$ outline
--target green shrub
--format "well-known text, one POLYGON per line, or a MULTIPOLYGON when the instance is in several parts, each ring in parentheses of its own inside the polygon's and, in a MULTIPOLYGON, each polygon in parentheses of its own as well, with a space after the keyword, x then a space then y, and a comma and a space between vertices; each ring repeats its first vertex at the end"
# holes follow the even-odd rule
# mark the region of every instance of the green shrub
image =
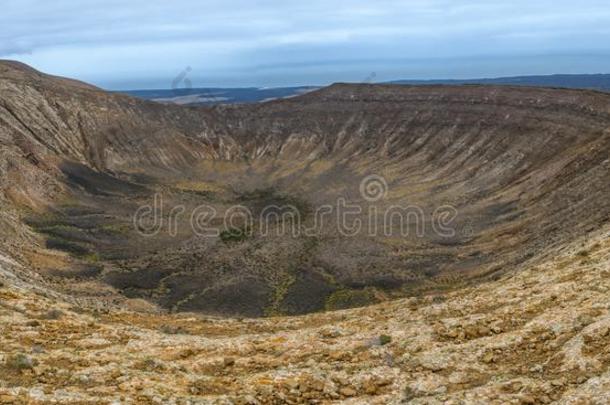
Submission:
POLYGON ((370 289, 365 289, 359 290, 353 289, 341 289, 336 291, 327 298, 325 308, 327 310, 338 310, 364 306, 369 305, 378 301, 375 299, 374 292, 370 289))
POLYGON ((379 338, 379 342, 381 346, 391 343, 392 339, 392 337, 388 335, 380 335, 379 338))
POLYGON ((248 229, 236 228, 231 228, 226 230, 225 230, 220 233, 220 239, 225 243, 236 243, 244 241, 249 235, 248 229))

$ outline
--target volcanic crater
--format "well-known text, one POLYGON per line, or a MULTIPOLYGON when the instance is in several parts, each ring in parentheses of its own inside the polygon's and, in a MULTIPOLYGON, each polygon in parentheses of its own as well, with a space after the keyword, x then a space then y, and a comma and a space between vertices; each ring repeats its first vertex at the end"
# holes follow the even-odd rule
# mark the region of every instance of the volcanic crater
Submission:
POLYGON ((400 297, 436 293, 496 279, 505 273, 544 259, 547 252, 603 227, 610 219, 610 158, 610 95, 594 91, 502 86, 413 86, 358 84, 338 84, 297 97, 255 104, 196 107, 164 105, 115 94, 76 81, 45 75, 17 62, 0 61, 0 222, 0 250, 28 268, 17 273, 21 280, 84 305, 242 317, 291 315, 361 306, 400 297), (406 216, 407 223, 390 222, 389 232, 372 232, 368 229, 346 236, 339 215, 330 215, 322 227, 317 221, 319 207, 336 206, 338 201, 363 208, 353 219, 367 226, 372 217, 383 222, 384 213, 398 206, 418 207, 420 217, 406 216), (300 217, 297 235, 284 232, 288 219, 279 214, 263 233, 259 221, 226 221, 235 206, 246 208, 256 220, 269 207, 297 207, 300 217), (202 205, 216 214, 205 224, 220 230, 217 235, 201 235, 191 220, 202 205), (138 228, 133 218, 147 206, 157 215, 155 233, 138 228), (373 176, 383 188, 383 197, 373 201, 361 192, 362 183, 373 176), (435 214, 449 206, 454 211, 446 225, 452 232, 441 235, 434 226, 435 214))

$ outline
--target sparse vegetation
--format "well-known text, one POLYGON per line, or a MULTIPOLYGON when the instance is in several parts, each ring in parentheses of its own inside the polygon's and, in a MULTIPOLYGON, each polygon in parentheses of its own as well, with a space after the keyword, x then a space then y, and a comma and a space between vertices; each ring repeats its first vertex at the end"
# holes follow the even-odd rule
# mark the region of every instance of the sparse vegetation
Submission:
POLYGON ((21 371, 33 369, 37 362, 30 357, 24 354, 19 353, 8 357, 6 361, 6 365, 9 369, 17 371, 21 371))
POLYGON ((237 243, 241 242, 245 240, 249 237, 250 233, 246 228, 238 228, 234 227, 223 231, 219 235, 221 240, 225 243, 229 244, 230 243, 237 243))
POLYGON ((392 339, 392 337, 388 335, 380 335, 379 338, 379 344, 383 346, 388 344, 391 343, 392 339))
POLYGON ((353 290, 351 289, 342 289, 337 291, 327 298, 326 305, 326 310, 333 310, 344 309, 363 306, 376 302, 372 289, 353 290))
POLYGON ((265 316, 278 316, 282 315, 281 307, 282 301, 286 295, 291 285, 295 282, 296 278, 293 274, 286 274, 284 278, 276 285, 274 289, 273 300, 271 304, 268 308, 265 308, 265 316))
POLYGON ((49 237, 46 242, 46 247, 50 249, 54 249, 63 251, 68 253, 74 257, 79 258, 85 257, 91 253, 88 247, 83 246, 82 244, 76 243, 66 239, 58 237, 49 237))
POLYGON ((100 260, 100 254, 96 252, 95 252, 83 256, 82 259, 87 262, 93 264, 98 263, 100 260))
POLYGON ((446 297, 443 295, 436 295, 432 298, 432 302, 436 304, 442 303, 446 301, 446 297))
POLYGON ((224 188, 219 185, 215 183, 199 181, 198 182, 192 181, 180 181, 173 186, 178 190, 185 192, 193 193, 207 198, 211 198, 218 194, 224 192, 224 188))

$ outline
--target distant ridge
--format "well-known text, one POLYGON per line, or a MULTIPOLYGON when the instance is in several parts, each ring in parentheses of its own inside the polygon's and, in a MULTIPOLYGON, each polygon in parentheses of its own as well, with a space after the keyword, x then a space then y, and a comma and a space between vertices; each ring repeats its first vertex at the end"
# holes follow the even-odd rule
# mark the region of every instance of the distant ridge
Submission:
MULTIPOLYGON (((271 100, 297 96, 321 88, 314 86, 299 86, 293 87, 259 88, 255 87, 233 88, 187 88, 173 89, 127 90, 122 92, 138 98, 150 100, 168 104, 195 105, 256 103, 271 100)), ((491 78, 469 79, 399 80, 385 82, 381 84, 414 85, 511 85, 541 87, 550 87, 593 90, 610 92, 610 74, 559 74, 555 75, 523 76, 491 78)))
POLYGON ((391 84, 412 85, 432 85, 436 84, 457 85, 482 84, 505 85, 537 86, 542 87, 552 87, 586 89, 610 92, 610 74, 557 74, 555 75, 521 76, 511 77, 488 78, 455 80, 456 79, 420 80, 401 80, 386 82, 391 84))
POLYGON ((168 104, 193 105, 226 104, 239 104, 260 102, 296 96, 302 94, 318 89, 320 87, 308 86, 293 87, 261 88, 254 87, 234 88, 189 88, 167 89, 135 90, 122 91, 122 92, 138 98, 150 100, 168 104))

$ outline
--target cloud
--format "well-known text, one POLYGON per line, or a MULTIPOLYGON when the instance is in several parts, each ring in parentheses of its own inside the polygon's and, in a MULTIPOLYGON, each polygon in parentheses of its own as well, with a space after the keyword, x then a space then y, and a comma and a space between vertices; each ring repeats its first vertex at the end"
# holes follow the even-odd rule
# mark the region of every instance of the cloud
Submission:
MULTIPOLYGON (((19 59, 51 73, 73 76, 107 87, 153 85, 166 87, 172 76, 190 65, 201 84, 232 85, 254 84, 273 85, 300 77, 300 81, 330 81, 336 78, 335 70, 345 72, 345 80, 355 79, 357 75, 365 76, 370 72, 348 73, 354 69, 374 68, 374 61, 384 61, 393 75, 402 62, 406 72, 414 63, 405 65, 405 60, 454 60, 475 55, 488 55, 492 57, 523 57, 522 69, 532 62, 527 55, 575 55, 584 51, 606 56, 609 52, 610 11, 605 1, 585 0, 578 3, 564 0, 515 0, 511 2, 483 0, 379 0, 374 2, 361 0, 311 0, 307 2, 232 0, 125 1, 27 0, 9 0, 4 2, 0 22, 0 57, 19 59)), ((589 69, 598 69, 598 59, 591 59, 589 69)), ((473 66, 472 77, 484 73, 473 66)), ((378 66, 380 78, 384 76, 384 66, 378 66)))

